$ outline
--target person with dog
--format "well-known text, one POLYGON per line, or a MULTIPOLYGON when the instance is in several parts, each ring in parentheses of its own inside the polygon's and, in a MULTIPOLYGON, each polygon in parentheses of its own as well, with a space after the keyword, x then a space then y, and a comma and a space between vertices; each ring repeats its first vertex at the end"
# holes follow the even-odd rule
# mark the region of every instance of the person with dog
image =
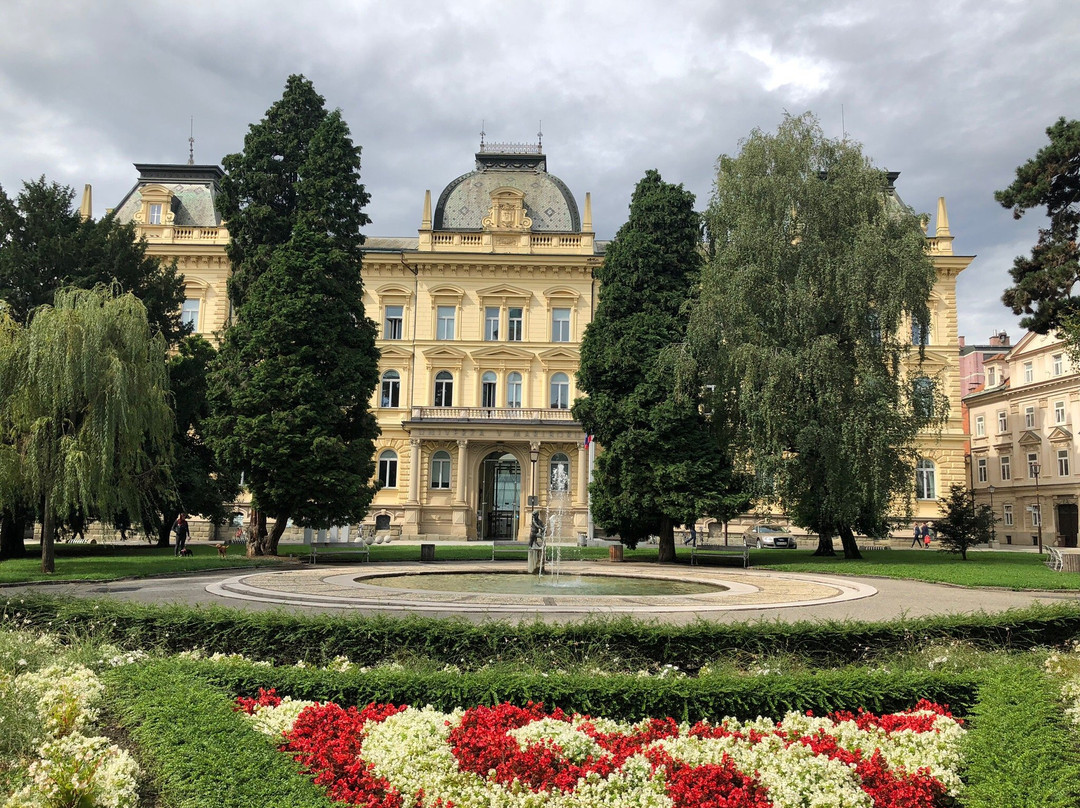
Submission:
POLYGON ((186 555, 190 555, 190 550, 187 549, 186 545, 190 535, 190 529, 184 513, 180 513, 173 527, 173 531, 176 537, 175 556, 179 557, 186 555))

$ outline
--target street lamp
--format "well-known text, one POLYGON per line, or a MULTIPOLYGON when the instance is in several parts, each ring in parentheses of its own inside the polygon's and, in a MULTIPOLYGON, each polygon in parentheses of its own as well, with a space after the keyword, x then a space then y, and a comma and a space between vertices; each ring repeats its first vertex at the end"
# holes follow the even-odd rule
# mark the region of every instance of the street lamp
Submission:
POLYGON ((996 543, 996 514, 994 513, 993 498, 996 488, 992 484, 988 486, 988 491, 990 499, 990 505, 992 513, 991 532, 992 530, 991 541, 992 545, 996 543))
POLYGON ((1042 520, 1041 503, 1039 488, 1040 465, 1037 461, 1030 464, 1030 471, 1035 480, 1036 494, 1036 505, 1038 516, 1038 550, 1041 555, 1043 551, 1042 520))
POLYGON ((537 464, 540 452, 539 448, 539 444, 531 444, 529 453, 531 462, 531 483, 532 493, 529 498, 529 504, 535 509, 538 505, 538 491, 537 464))

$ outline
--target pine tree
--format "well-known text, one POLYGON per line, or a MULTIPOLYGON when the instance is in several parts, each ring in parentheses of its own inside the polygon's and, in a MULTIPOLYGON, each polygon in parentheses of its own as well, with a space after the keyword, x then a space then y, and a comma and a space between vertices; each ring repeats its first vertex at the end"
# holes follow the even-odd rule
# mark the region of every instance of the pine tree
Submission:
POLYGON ((959 553, 963 560, 967 560, 967 551, 973 546, 990 542, 992 534, 992 528, 995 520, 993 510, 987 505, 976 506, 972 492, 961 485, 955 484, 950 487, 950 497, 939 500, 940 508, 944 517, 934 522, 935 533, 944 550, 951 553, 959 553))
POLYGON ((920 219, 888 193, 888 177, 869 163, 855 143, 825 139, 812 115, 786 118, 774 136, 755 130, 743 143, 738 156, 721 156, 708 221, 715 252, 703 273, 700 297, 692 317, 687 343, 705 377, 733 399, 737 412, 737 443, 755 471, 761 498, 778 503, 797 524, 819 535, 818 554, 833 554, 832 536, 841 536, 846 558, 859 557, 854 534, 882 535, 893 507, 911 497, 916 433, 945 414, 946 400, 917 369, 909 375, 903 361, 912 349, 902 327, 910 320, 925 328, 929 318, 927 302, 935 277, 920 219))
POLYGON ((1050 225, 1041 229, 1030 257, 1018 256, 1011 271, 1014 285, 1005 291, 1002 301, 1017 314, 1024 314, 1020 325, 1042 334, 1061 329, 1075 348, 1080 344, 1080 299, 1072 292, 1080 277, 1080 247, 1077 240, 1080 227, 1080 121, 1061 118, 1046 130, 1050 143, 1016 170, 1016 180, 1007 188, 995 193, 995 199, 1020 219, 1028 210, 1045 206, 1050 225))
POLYGON ((363 210, 369 198, 359 180, 360 155, 339 112, 327 112, 309 80, 292 75, 283 96, 248 133, 244 152, 226 157, 223 202, 233 240, 228 251, 235 264, 230 289, 236 317, 227 330, 211 376, 212 417, 207 422, 214 450, 224 463, 243 470, 257 508, 275 517, 274 533, 257 539, 251 551, 274 553, 289 518, 301 525, 319 527, 362 520, 374 495, 374 441, 379 431, 368 405, 379 377, 374 323, 365 316, 362 297, 360 228, 369 221, 363 210))
POLYGON ((720 510, 733 482, 725 451, 715 442, 695 388, 687 395, 677 395, 666 351, 685 337, 685 307, 697 282, 701 264, 699 219, 693 208, 694 196, 680 186, 665 183, 657 171, 649 171, 634 190, 628 219, 606 251, 604 264, 596 273, 602 285, 596 315, 584 333, 577 386, 588 395, 574 403, 574 415, 601 446, 591 489, 593 516, 600 525, 632 546, 650 534, 660 535, 660 561, 674 561, 674 526, 720 510))

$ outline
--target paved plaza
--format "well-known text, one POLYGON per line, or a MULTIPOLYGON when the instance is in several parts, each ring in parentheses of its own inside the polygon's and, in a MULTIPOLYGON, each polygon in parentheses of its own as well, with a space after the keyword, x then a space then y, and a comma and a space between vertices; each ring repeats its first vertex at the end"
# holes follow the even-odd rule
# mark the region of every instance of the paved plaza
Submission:
POLYGON ((216 605, 242 609, 284 609, 300 613, 377 614, 417 614, 442 617, 459 616, 476 621, 500 619, 568 621, 606 615, 633 615, 640 618, 680 624, 702 619, 713 621, 889 620, 947 614, 990 612, 1077 599, 1077 593, 1027 592, 971 588, 894 579, 807 574, 716 566, 702 567, 650 564, 613 564, 601 561, 564 563, 561 574, 569 584, 579 574, 700 582, 717 587, 713 591, 687 595, 647 595, 626 594, 598 596, 574 595, 572 586, 554 587, 550 593, 527 595, 499 595, 481 592, 425 591, 423 576, 429 573, 481 573, 524 572, 523 561, 504 560, 494 562, 382 563, 330 564, 275 571, 223 571, 185 576, 102 582, 24 585, 4 588, 7 595, 33 591, 75 597, 103 597, 148 604, 216 605), (376 578, 398 575, 392 586, 377 585, 376 578))

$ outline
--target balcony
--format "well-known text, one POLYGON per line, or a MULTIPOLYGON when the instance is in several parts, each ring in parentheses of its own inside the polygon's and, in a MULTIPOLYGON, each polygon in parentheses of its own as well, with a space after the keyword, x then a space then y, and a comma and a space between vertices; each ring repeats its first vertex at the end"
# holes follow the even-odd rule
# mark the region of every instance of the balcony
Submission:
POLYGON ((455 407, 412 407, 410 420, 418 422, 493 423, 501 422, 519 424, 527 423, 536 424, 548 423, 571 424, 575 423, 571 410, 548 408, 538 409, 510 408, 455 407))

